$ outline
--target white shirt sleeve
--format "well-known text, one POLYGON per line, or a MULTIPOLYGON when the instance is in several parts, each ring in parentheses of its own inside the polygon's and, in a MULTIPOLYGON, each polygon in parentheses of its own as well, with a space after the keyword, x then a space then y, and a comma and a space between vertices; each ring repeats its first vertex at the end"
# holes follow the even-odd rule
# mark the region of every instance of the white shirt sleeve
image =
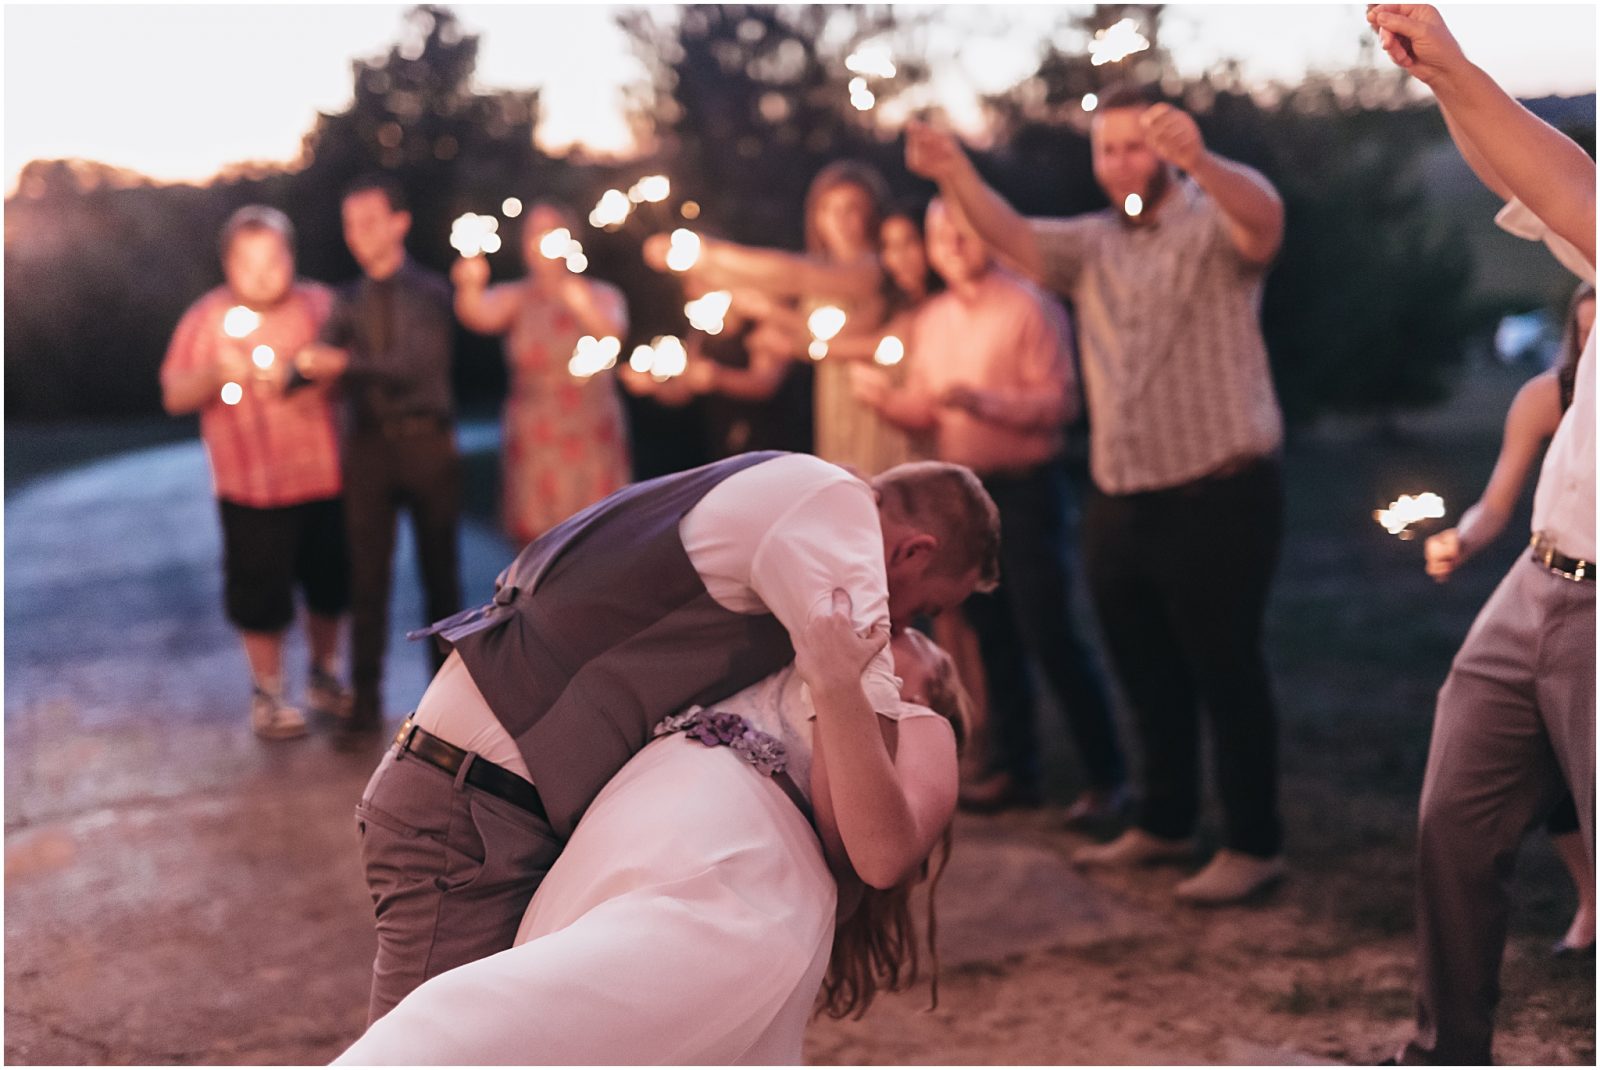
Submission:
MULTIPOLYGON (((742 613, 772 612, 792 636, 801 632, 815 606, 828 604, 836 587, 850 592, 855 624, 862 630, 889 617, 881 524, 871 488, 842 469, 810 455, 792 454, 752 466, 725 479, 687 513, 679 527, 686 553, 714 599, 725 608, 742 613)), ((892 657, 887 648, 872 660, 862 682, 874 710, 884 711, 899 700, 899 681, 894 677, 892 657)))
POLYGON ((1593 285, 1596 281, 1595 267, 1587 261, 1577 248, 1556 234, 1519 199, 1513 198, 1496 214, 1495 223, 1509 233, 1529 241, 1543 241, 1558 261, 1579 278, 1593 285))
MULTIPOLYGON (((751 559, 750 586, 793 638, 802 632, 813 613, 829 606, 835 588, 850 593, 853 623, 859 632, 889 620, 883 539, 878 508, 870 488, 856 479, 835 480, 802 496, 774 521, 751 559)), ((900 703, 899 682, 893 671, 892 656, 886 646, 868 665, 861 682, 872 708, 882 713, 892 713, 900 703)))

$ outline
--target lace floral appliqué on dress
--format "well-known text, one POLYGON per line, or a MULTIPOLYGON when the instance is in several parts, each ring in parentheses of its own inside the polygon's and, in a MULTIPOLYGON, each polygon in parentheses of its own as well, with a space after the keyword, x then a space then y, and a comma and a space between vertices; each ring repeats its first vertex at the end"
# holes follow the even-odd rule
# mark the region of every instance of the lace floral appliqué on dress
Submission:
POLYGON ((683 713, 669 716, 656 726, 652 734, 658 737, 680 731, 707 746, 727 746, 764 775, 771 776, 785 772, 787 765, 787 753, 784 743, 772 735, 755 728, 741 715, 695 707, 683 713))

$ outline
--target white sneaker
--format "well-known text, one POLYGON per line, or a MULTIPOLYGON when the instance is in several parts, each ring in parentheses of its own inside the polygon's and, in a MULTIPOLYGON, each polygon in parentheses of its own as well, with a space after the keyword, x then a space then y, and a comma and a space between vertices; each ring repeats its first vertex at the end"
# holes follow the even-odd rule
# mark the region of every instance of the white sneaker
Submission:
POLYGON ((1177 885, 1175 891, 1176 898, 1189 903, 1203 905, 1225 905, 1245 900, 1286 877, 1287 868, 1281 854, 1267 859, 1222 848, 1202 870, 1177 885))
POLYGON ((1127 830, 1111 842, 1080 848, 1071 858, 1074 865, 1086 867, 1127 867, 1168 862, 1191 862, 1195 853, 1193 839, 1174 840, 1156 836, 1136 827, 1127 830))
POLYGON ((298 709, 285 705, 279 697, 257 686, 254 692, 251 705, 251 728, 257 736, 266 740, 285 740, 304 736, 307 732, 307 725, 304 717, 298 709))

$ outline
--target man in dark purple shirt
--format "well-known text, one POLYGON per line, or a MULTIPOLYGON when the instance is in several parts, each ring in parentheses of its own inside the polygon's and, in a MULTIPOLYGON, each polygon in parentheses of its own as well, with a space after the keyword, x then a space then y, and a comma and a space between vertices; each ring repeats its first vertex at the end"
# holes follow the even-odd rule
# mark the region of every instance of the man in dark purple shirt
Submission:
POLYGON ((321 335, 323 343, 303 357, 301 371, 311 379, 342 374, 347 410, 344 456, 345 509, 351 555, 353 709, 347 727, 354 731, 378 729, 383 721, 380 697, 396 521, 400 507, 410 511, 424 585, 427 620, 441 619, 460 609, 457 526, 461 495, 460 464, 454 438, 450 369, 453 340, 452 293, 445 279, 408 259, 404 243, 412 220, 401 188, 391 176, 377 175, 358 179, 346 191, 342 205, 344 237, 364 276, 345 288, 321 335))

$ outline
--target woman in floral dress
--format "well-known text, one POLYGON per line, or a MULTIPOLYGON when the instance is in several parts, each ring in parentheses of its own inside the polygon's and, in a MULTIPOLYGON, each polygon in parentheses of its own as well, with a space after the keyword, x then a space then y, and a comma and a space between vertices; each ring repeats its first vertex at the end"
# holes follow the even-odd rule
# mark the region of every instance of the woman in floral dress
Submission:
POLYGON ((490 286, 487 260, 474 256, 458 261, 453 271, 456 315, 466 327, 480 333, 503 335, 510 378, 509 396, 504 409, 501 512, 504 531, 515 545, 531 541, 569 516, 628 484, 631 467, 625 417, 614 379, 609 371, 582 377, 568 368, 582 336, 623 338, 629 326, 626 299, 616 286, 571 272, 564 256, 546 257, 540 243, 557 228, 577 229, 563 207, 540 203, 530 209, 523 229, 522 256, 529 273, 522 279, 490 286))

